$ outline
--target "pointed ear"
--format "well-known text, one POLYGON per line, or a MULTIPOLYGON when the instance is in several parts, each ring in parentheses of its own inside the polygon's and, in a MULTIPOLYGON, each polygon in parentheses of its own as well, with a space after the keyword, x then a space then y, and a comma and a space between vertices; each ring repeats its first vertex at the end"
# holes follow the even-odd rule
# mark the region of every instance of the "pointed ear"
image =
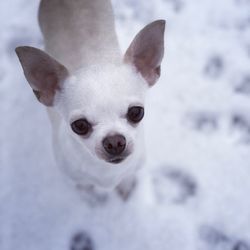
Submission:
POLYGON ((124 62, 128 63, 133 64, 138 72, 143 76, 150 86, 154 85, 160 76, 161 68, 161 63, 164 53, 164 42, 165 20, 157 20, 159 21, 152 22, 139 32, 132 42, 125 54, 124 62))
POLYGON ((26 46, 22 47, 17 47, 15 51, 19 59, 23 69, 26 78, 32 88, 35 95, 40 102, 47 106, 53 106, 54 97, 56 92, 60 90, 60 84, 65 80, 69 73, 67 69, 62 65, 50 56, 44 52, 36 48, 26 46))

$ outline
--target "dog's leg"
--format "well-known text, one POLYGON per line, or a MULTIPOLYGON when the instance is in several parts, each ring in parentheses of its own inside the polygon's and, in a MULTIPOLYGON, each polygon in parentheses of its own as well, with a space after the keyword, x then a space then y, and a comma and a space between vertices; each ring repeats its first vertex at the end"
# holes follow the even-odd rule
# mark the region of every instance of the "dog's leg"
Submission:
POLYGON ((130 197, 135 189, 137 184, 137 180, 135 176, 131 176, 125 179, 116 187, 116 191, 119 196, 120 196, 122 200, 127 201, 130 197))
POLYGON ((109 197, 108 198, 108 193, 104 191, 96 190, 98 189, 93 186, 86 186, 79 184, 78 183, 76 187, 80 194, 81 198, 84 202, 87 202, 90 206, 94 206, 98 205, 103 204, 107 201, 109 197))

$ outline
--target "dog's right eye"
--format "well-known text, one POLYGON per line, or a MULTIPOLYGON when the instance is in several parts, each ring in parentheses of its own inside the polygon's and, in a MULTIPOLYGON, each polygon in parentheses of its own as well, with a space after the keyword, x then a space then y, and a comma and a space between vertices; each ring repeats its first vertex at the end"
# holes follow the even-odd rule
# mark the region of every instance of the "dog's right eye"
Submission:
POLYGON ((91 131, 92 127, 90 123, 85 119, 80 119, 75 121, 71 124, 72 131, 73 130, 76 134, 81 135, 86 135, 91 131))

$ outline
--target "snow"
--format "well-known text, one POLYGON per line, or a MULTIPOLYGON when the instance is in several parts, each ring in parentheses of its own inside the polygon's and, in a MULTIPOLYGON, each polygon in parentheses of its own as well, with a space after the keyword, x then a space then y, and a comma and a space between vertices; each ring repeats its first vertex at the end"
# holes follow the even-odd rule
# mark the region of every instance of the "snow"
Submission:
POLYGON ((159 0, 151 1, 113 0, 118 33, 122 49, 126 49, 135 34, 146 24, 153 20, 162 18, 167 20, 166 37, 166 54, 162 67, 162 77, 158 84, 149 91, 145 122, 146 130, 147 162, 140 174, 140 181, 134 195, 125 203, 113 194, 93 206, 87 205, 71 187, 54 163, 50 141, 50 125, 44 108, 37 102, 24 78, 14 51, 15 46, 26 45, 42 47, 42 40, 36 19, 38 1, 10 0, 0 2, 0 36, 1 40, 0 51, 0 111, 1 115, 0 146, 0 250, 67 250, 75 233, 84 232, 91 237, 95 250, 156 250, 215 250, 235 250, 250 249, 250 152, 250 98, 249 93, 250 79, 250 0, 244 0, 159 0))

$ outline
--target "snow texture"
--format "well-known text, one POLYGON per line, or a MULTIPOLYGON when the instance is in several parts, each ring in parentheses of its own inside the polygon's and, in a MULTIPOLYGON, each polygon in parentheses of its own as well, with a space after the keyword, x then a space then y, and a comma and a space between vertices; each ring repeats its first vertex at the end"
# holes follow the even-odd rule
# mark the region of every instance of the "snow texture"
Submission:
POLYGON ((166 19, 166 53, 162 69, 162 77, 158 84, 149 91, 145 121, 146 131, 147 161, 140 175, 139 183, 131 198, 126 203, 113 194, 93 206, 86 204, 69 184, 54 163, 50 139, 50 125, 44 107, 37 102, 24 78, 13 48, 20 45, 29 45, 43 48, 42 39, 37 22, 38 0, 11 0, 0 2, 0 82, 0 231, 0 250, 190 250, 250 250, 250 244, 250 87, 250 0, 156 0, 152 1, 132 0, 113 1, 117 23, 117 29, 122 49, 125 50, 136 33, 146 24, 156 19, 166 19))

